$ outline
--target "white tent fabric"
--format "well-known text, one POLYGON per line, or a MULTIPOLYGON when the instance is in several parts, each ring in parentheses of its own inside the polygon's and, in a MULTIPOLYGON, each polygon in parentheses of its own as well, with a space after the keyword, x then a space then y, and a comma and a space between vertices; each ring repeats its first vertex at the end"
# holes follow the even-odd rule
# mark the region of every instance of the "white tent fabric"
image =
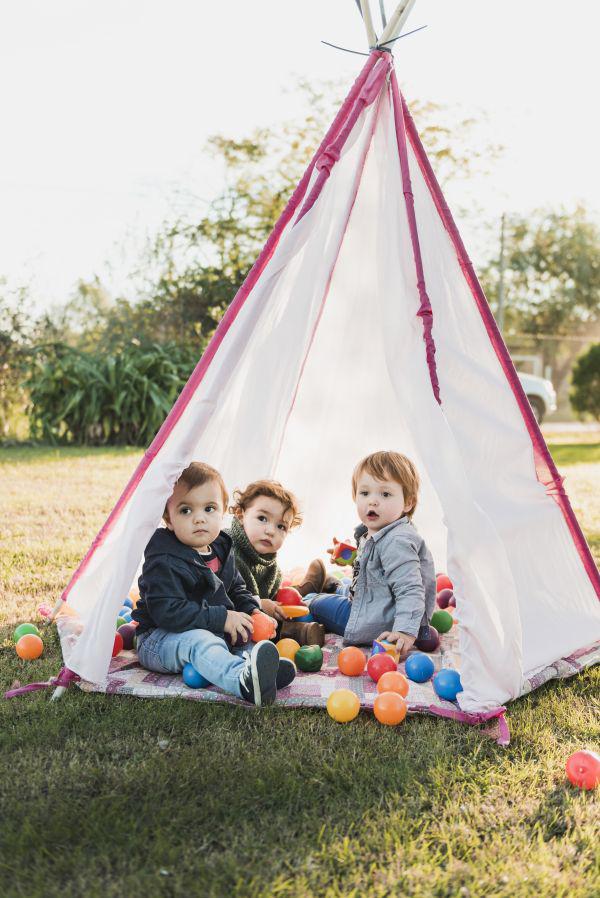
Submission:
POLYGON ((371 94, 357 107, 360 84, 349 107, 358 115, 323 185, 322 167, 314 166, 300 198, 319 193, 309 209, 297 203, 256 282, 217 339, 202 379, 189 390, 179 418, 167 426, 157 451, 148 454, 106 529, 102 532, 63 596, 80 617, 79 638, 62 638, 66 666, 87 680, 102 680, 109 664, 116 615, 178 475, 193 458, 218 467, 231 490, 259 477, 276 477, 301 498, 305 524, 287 539, 281 561, 286 565, 305 564, 329 547, 333 536, 348 536, 357 521, 350 493, 350 473, 361 456, 384 447, 404 452, 415 461, 423 481, 415 523, 432 549, 438 570, 447 570, 454 583, 460 619, 462 710, 488 710, 519 695, 524 675, 600 638, 600 609, 597 588, 562 510, 536 473, 531 432, 490 339, 452 242, 411 145, 408 154, 417 229, 432 317, 441 404, 436 401, 425 350, 414 254, 394 116, 402 115, 393 88, 389 54, 375 52, 369 62, 371 94))

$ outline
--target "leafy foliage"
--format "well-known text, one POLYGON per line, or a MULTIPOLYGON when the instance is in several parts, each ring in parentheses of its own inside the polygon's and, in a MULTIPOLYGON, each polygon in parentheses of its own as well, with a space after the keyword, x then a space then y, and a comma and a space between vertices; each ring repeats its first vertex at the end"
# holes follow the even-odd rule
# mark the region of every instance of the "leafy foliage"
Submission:
POLYGON ((591 414, 596 420, 600 420, 600 343, 596 343, 578 359, 574 367, 572 379, 572 390, 570 396, 572 406, 577 412, 591 414))
POLYGON ((161 425, 192 369, 194 361, 189 352, 174 344, 138 346, 134 344, 114 354, 93 354, 76 350, 61 343, 39 349, 33 357, 28 385, 30 396, 29 413, 32 436, 51 443, 73 443, 83 445, 148 445, 161 425))

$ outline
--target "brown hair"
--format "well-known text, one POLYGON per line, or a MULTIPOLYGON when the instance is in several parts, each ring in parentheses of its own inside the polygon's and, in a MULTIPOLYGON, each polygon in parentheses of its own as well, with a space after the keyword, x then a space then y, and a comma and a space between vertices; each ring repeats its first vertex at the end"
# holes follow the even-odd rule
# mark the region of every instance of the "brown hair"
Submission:
MULTIPOLYGON (((206 463, 198 462, 192 462, 188 467, 183 470, 175 485, 183 482, 190 490, 197 486, 210 482, 216 482, 220 488, 223 502, 223 510, 226 511, 229 501, 229 496, 222 477, 220 473, 214 468, 206 463)), ((165 520, 169 520, 166 504, 163 514, 165 520)))
POLYGON ((412 461, 402 454, 391 451, 380 451, 371 454, 360 461, 355 468, 352 477, 352 496, 355 501, 360 476, 365 471, 377 480, 392 480, 401 485, 405 499, 405 503, 411 506, 410 510, 404 513, 410 518, 414 512, 416 507, 420 481, 418 473, 412 461))
POLYGON ((243 512, 260 496, 265 496, 279 501, 284 505, 285 511, 291 511, 292 515, 290 529, 300 525, 302 521, 298 500, 293 493, 286 489, 277 481, 264 479, 250 483, 245 490, 235 490, 233 496, 235 503, 229 509, 237 518, 241 518, 243 512))

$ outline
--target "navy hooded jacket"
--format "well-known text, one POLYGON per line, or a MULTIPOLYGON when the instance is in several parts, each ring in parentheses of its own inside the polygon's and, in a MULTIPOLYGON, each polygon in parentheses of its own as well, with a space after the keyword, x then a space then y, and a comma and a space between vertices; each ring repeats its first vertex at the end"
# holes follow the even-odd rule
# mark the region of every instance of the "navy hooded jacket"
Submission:
POLYGON ((218 576, 209 568, 195 549, 182 543, 169 528, 158 528, 146 546, 144 563, 139 581, 140 599, 131 617, 139 623, 138 635, 155 627, 174 632, 182 632, 193 629, 205 629, 222 636, 228 609, 250 614, 259 607, 258 599, 251 594, 236 567, 231 537, 223 530, 211 544, 222 564, 218 576))

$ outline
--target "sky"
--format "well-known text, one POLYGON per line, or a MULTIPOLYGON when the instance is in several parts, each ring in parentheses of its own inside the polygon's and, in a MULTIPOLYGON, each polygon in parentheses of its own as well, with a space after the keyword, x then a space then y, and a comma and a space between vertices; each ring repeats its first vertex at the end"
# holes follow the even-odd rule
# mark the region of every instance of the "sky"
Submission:
MULTIPOLYGON (((99 275, 114 293, 128 294, 128 278, 144 244, 165 220, 181 211, 201 213, 220 185, 220 173, 202 151, 208 137, 216 133, 241 138, 257 126, 273 126, 306 113, 302 98, 293 88, 299 77, 315 82, 333 79, 350 85, 365 59, 324 46, 322 39, 364 52, 367 40, 354 0, 105 0, 3 0, 0 12, 0 273, 12 287, 28 283, 40 310, 68 298, 78 279, 99 275)), ((491 176, 448 186, 450 205, 476 200, 487 223, 504 212, 524 214, 539 206, 571 208, 580 201, 600 217, 597 35, 600 31, 600 4, 580 0, 418 0, 405 29, 428 26, 398 43, 394 56, 400 82, 407 99, 430 100, 486 120, 474 139, 503 145, 504 151, 491 176)), ((477 260, 477 221, 471 221, 463 237, 477 260)), ((378 26, 378 0, 371 0, 374 19, 378 26)), ((386 0, 388 15, 395 4, 386 0)))

